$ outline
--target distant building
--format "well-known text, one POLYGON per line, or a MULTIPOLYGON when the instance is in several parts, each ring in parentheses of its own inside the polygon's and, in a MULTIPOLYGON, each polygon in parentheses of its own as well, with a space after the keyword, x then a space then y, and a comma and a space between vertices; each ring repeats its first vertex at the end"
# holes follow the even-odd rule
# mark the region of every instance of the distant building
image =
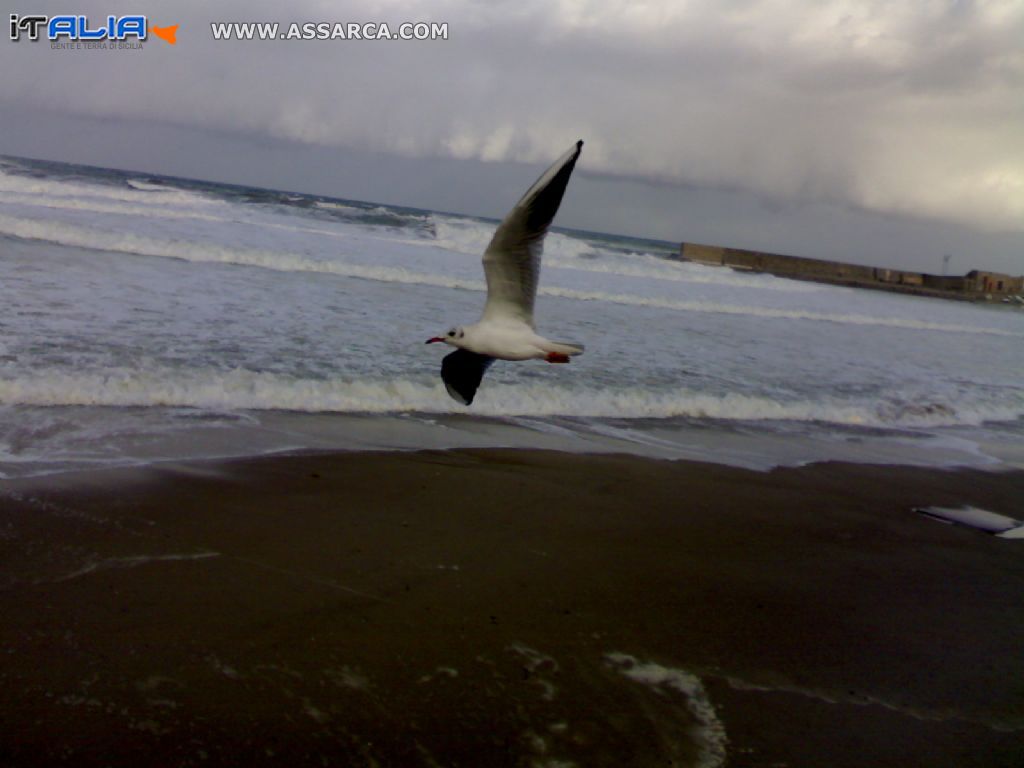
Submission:
POLYGON ((983 293, 1000 294, 1015 294, 1024 293, 1024 277, 1015 277, 1003 274, 973 270, 968 272, 965 279, 969 290, 983 293))

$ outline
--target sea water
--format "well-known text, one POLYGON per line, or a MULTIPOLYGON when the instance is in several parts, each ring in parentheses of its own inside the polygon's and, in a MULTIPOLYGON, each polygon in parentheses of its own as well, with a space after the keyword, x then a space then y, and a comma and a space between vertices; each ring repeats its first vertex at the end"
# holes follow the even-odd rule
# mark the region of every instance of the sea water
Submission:
POLYGON ((247 455, 293 449, 397 449, 502 446, 629 452, 666 458, 696 458, 760 468, 828 459, 946 466, 1024 467, 1024 312, 1008 308, 822 285, 677 261, 677 244, 558 229, 547 237, 536 315, 541 334, 586 345, 586 354, 558 367, 538 361, 494 364, 470 409, 449 399, 439 378, 440 357, 450 349, 422 342, 454 325, 476 321, 486 297, 480 258, 497 222, 442 212, 4 157, 0 162, 0 474, 8 476, 168 459, 247 455))

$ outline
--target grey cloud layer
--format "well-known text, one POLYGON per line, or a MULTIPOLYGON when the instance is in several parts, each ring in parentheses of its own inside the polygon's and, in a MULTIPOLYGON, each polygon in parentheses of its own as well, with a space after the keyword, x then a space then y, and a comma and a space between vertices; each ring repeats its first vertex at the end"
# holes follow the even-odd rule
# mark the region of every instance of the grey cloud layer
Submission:
MULTIPOLYGON (((658 4, 528 0, 514 3, 318 2, 300 0, 286 7, 270 1, 133 5, 159 24, 180 22, 179 45, 131 53, 61 53, 44 46, 0 46, 0 63, 7 74, 0 88, 3 101, 113 118, 145 118, 242 134, 408 155, 539 162, 580 135, 588 139, 587 170, 624 176, 744 189, 786 200, 824 200, 891 212, 930 216, 990 229, 1024 229, 1024 2, 755 2, 710 0, 658 4), (451 40, 427 42, 213 42, 209 21, 448 21, 451 40)), ((85 2, 82 12, 119 12, 108 3, 85 2)))

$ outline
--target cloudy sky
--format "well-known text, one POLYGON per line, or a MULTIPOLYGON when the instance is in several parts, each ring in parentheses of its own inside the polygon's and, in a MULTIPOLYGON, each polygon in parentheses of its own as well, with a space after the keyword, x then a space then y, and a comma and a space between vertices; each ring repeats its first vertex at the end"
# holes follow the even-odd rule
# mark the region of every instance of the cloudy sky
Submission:
POLYGON ((255 0, 155 2, 18 0, 14 13, 148 14, 152 25, 180 24, 174 48, 154 38, 140 51, 57 51, 44 42, 0 43, 0 153, 105 165, 499 217, 543 166, 579 137, 587 143, 559 224, 675 240, 683 239, 935 271, 950 252, 953 272, 977 267, 1024 273, 1024 0, 767 0, 627 0, 469 0, 348 2, 255 0), (211 21, 323 22, 447 22, 449 40, 215 42, 211 21))

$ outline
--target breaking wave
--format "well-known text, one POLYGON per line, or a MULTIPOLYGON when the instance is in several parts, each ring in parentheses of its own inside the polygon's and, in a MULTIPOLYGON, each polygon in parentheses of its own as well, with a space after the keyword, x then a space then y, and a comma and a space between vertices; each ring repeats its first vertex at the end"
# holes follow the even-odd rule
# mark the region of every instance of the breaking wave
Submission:
POLYGON ((82 182, 66 179, 47 179, 10 173, 0 169, 0 192, 46 196, 51 197, 100 199, 143 204, 150 206, 156 204, 216 206, 225 204, 209 196, 186 190, 130 180, 126 180, 125 186, 90 182, 82 182))
MULTIPOLYGON (((544 241, 544 265, 553 267, 622 276, 682 282, 798 292, 819 291, 820 287, 814 284, 783 279, 770 275, 742 275, 730 270, 683 262, 678 262, 645 253, 632 253, 614 252, 575 236, 552 231, 544 241)), ((432 222, 436 233, 435 244, 453 252, 480 257, 489 243, 495 227, 493 223, 435 215, 432 222)))
POLYGON ((168 191, 166 186, 150 182, 147 182, 135 179, 127 179, 126 182, 132 188, 142 191, 149 191, 164 192, 168 191))
MULTIPOLYGON (((294 411, 322 413, 465 413, 465 409, 452 403, 439 380, 396 379, 386 380, 337 378, 313 379, 242 369, 174 369, 156 366, 148 369, 117 368, 93 374, 55 369, 0 379, 0 405, 49 406, 151 406, 294 411)), ((902 428, 977 425, 987 422, 1012 422, 1024 417, 1024 399, 1017 397, 1015 403, 921 403, 898 401, 846 401, 835 399, 782 401, 767 397, 736 394, 710 395, 682 388, 659 391, 568 386, 549 383, 505 384, 494 380, 480 391, 472 409, 475 414, 489 416, 549 416, 627 419, 693 418, 732 421, 781 421, 818 422, 852 426, 902 428)))
POLYGON ((35 219, 12 217, 0 214, 0 233, 27 239, 43 240, 64 245, 146 256, 162 257, 195 262, 233 264, 290 272, 314 272, 381 281, 485 291, 483 282, 453 280, 446 277, 415 272, 399 267, 373 267, 334 261, 326 261, 298 254, 251 249, 235 248, 216 244, 162 239, 127 233, 109 232, 71 224, 47 222, 35 219))
MULTIPOLYGON (((380 281, 477 291, 486 291, 484 282, 410 270, 402 267, 373 266, 314 258, 302 254, 225 246, 217 244, 163 239, 128 233, 114 232, 71 224, 0 215, 0 234, 73 246, 146 256, 163 257, 195 262, 233 264, 290 272, 309 272, 380 281)), ((679 311, 739 315, 782 320, 809 320, 835 323, 1022 338, 1024 334, 1002 329, 929 322, 917 319, 764 307, 695 300, 686 300, 597 291, 587 291, 556 286, 544 286, 539 289, 540 295, 679 311)))
POLYGON ((0 203, 16 205, 30 205, 50 209, 154 218, 183 219, 192 219, 216 222, 227 222, 229 219, 192 210, 136 204, 126 201, 113 201, 106 199, 81 198, 72 196, 51 196, 40 193, 16 193, 0 191, 0 203))

